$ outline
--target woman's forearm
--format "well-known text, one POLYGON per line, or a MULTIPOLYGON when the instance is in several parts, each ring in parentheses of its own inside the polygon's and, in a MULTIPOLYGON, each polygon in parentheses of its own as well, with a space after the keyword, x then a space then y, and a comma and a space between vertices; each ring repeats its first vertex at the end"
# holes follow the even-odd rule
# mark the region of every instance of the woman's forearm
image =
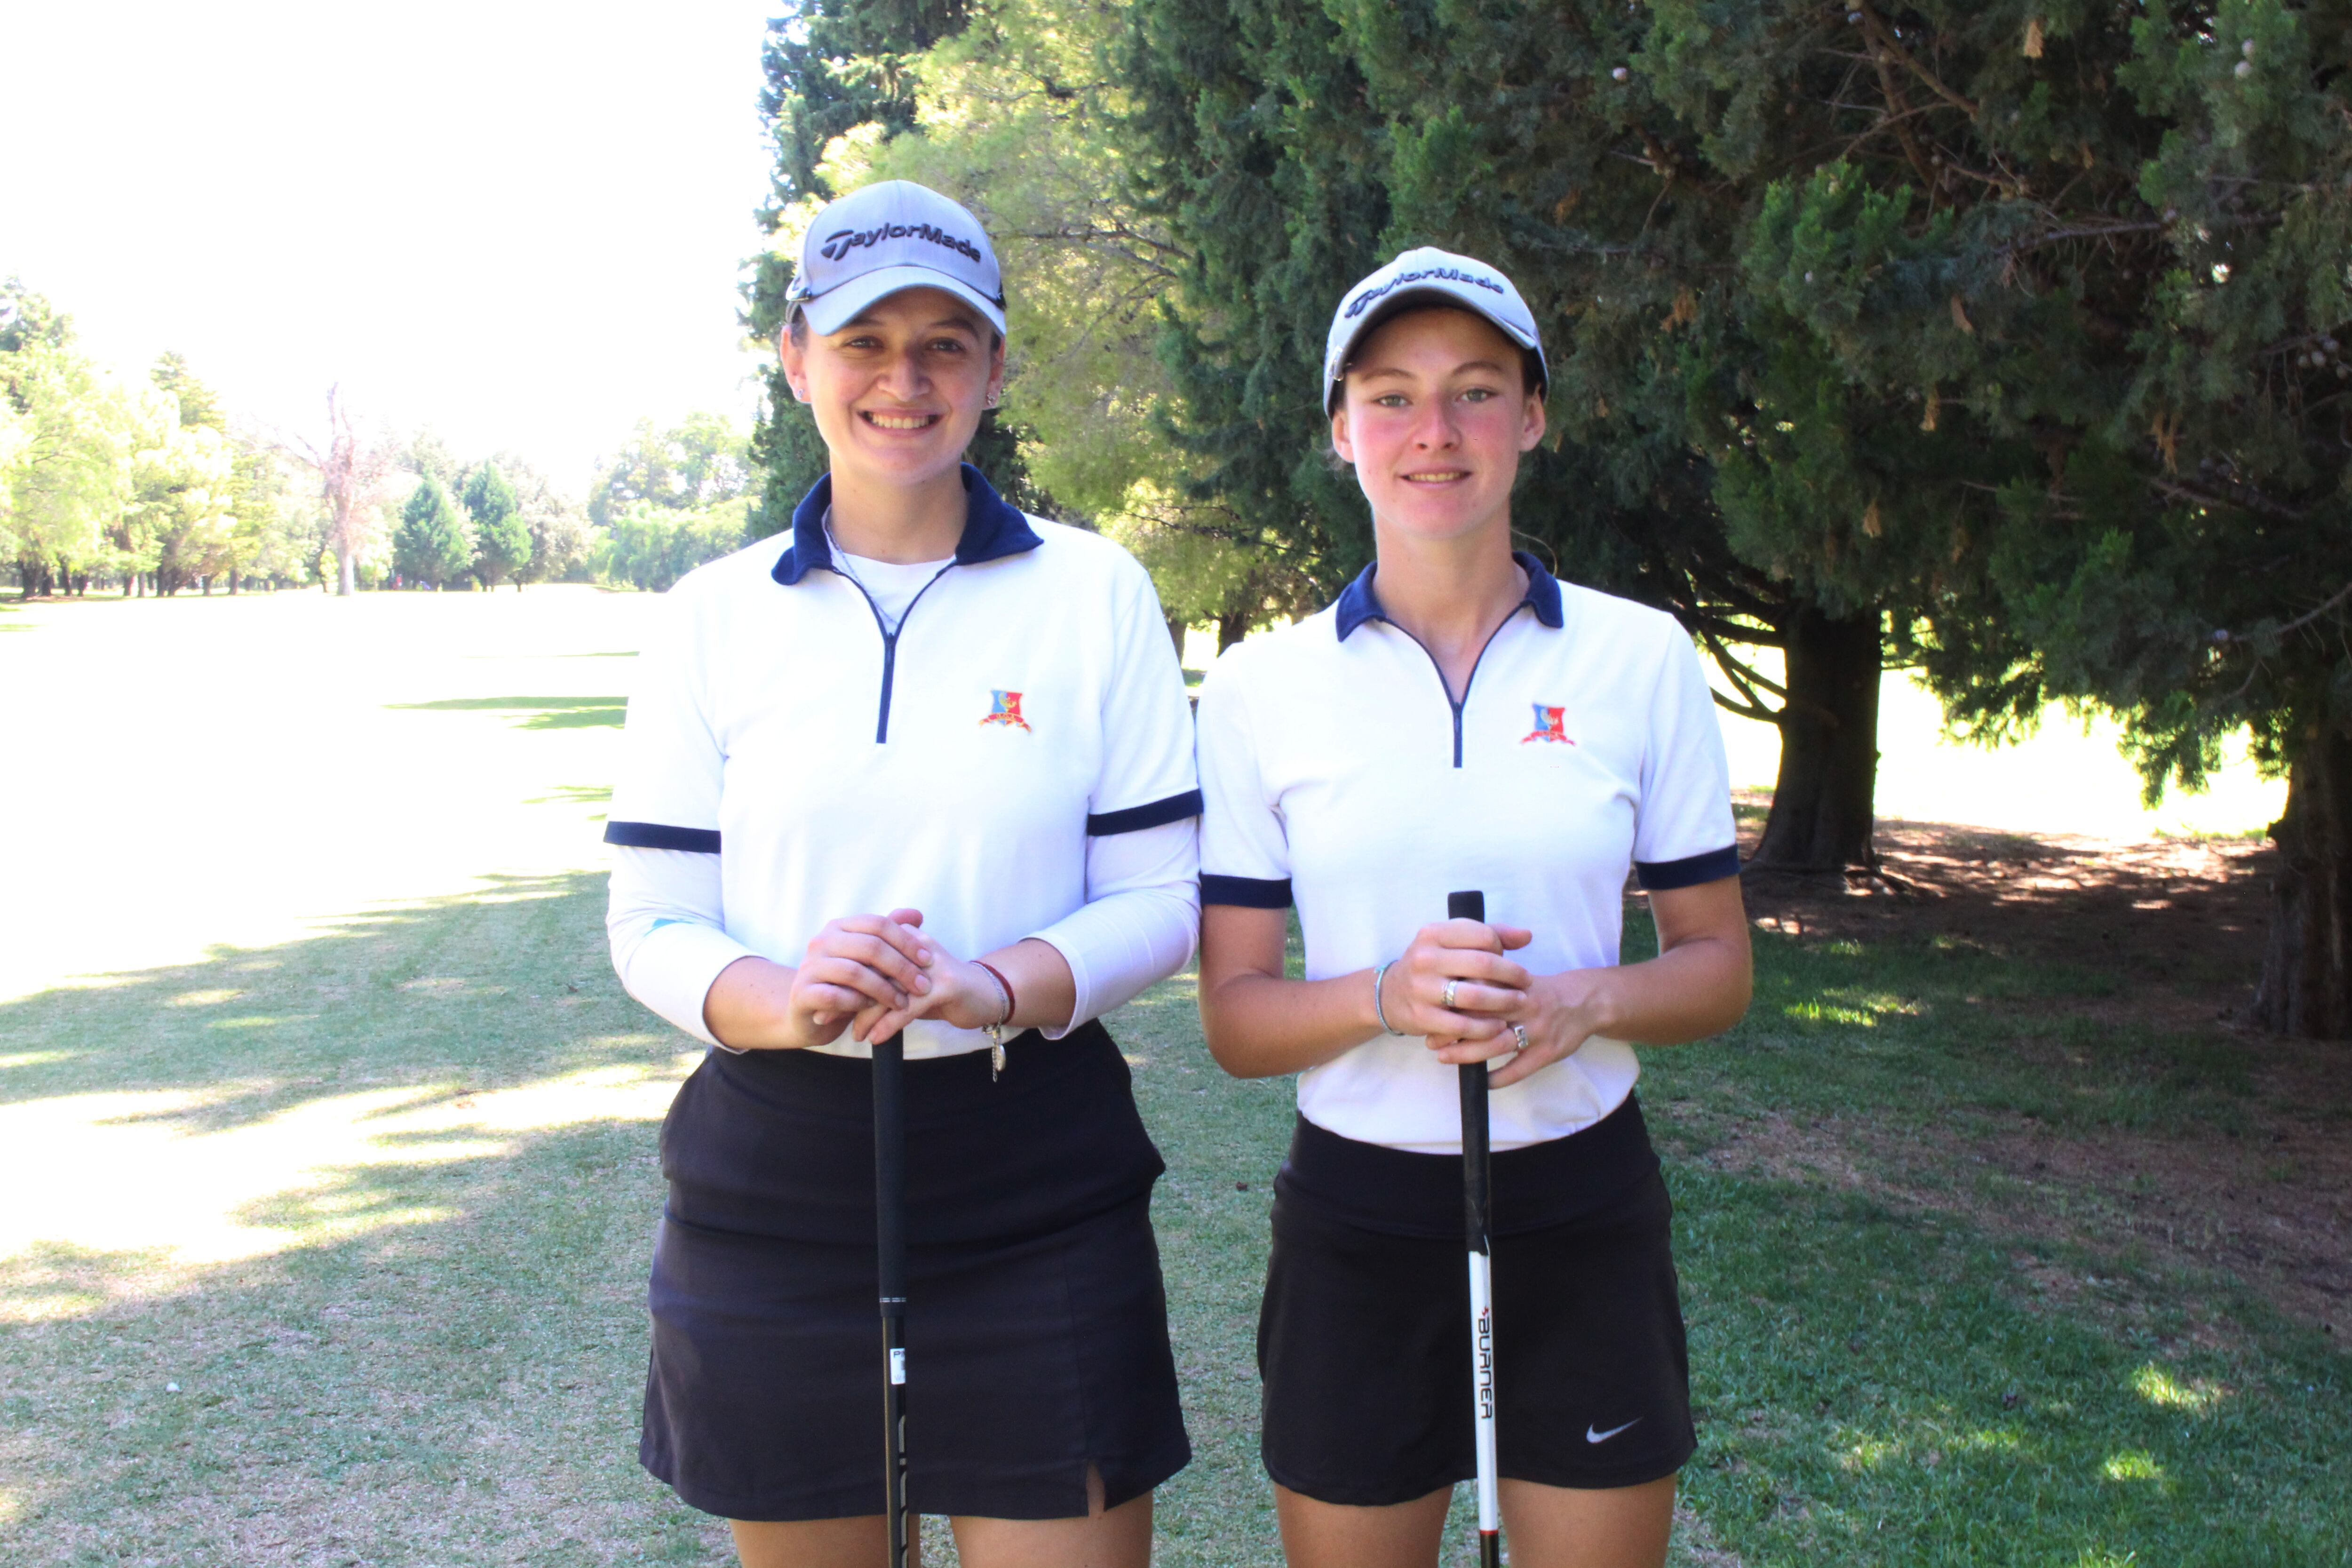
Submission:
POLYGON ((1591 1033, 1635 1044, 1672 1046, 1717 1035, 1738 1022, 1747 1005, 1750 983, 1746 948, 1712 937, 1690 940, 1653 959, 1627 965, 1538 976, 1534 988, 1559 1005, 1580 1008, 1591 1021, 1591 1033))
POLYGON ((790 966, 754 955, 740 959, 720 972, 705 995, 702 1011, 705 1026, 720 1044, 737 1050, 796 1048, 826 1042, 803 1038, 794 1027, 789 999, 797 971, 790 966))
MULTIPOLYGON (((1650 911, 1658 935, 1659 957, 1640 963, 1596 972, 1607 1022, 1593 1032, 1634 1043, 1660 1045, 1685 1043, 1718 1034, 1738 1023, 1747 1008, 1752 990, 1752 956, 1739 879, 1731 877, 1695 886, 1651 892, 1650 911)), ((1572 973, 1547 979, 1573 984, 1572 973)))
MULTIPOLYGON (((1029 938, 982 956, 980 960, 1001 973, 1014 993, 1013 1013, 1004 1026, 1010 1030, 1062 1028, 1069 1024, 1076 999, 1074 978, 1068 962, 1054 945, 1040 939, 1029 938)), ((995 1022, 993 1009, 974 1020, 971 1027, 995 1022)))
POLYGON ((1370 970, 1319 981, 1287 980, 1262 972, 1234 973, 1210 990, 1204 975, 1202 1009, 1207 1043, 1218 1064, 1238 1078, 1263 1078, 1294 1073, 1326 1063, 1382 1033, 1372 1007, 1370 970))

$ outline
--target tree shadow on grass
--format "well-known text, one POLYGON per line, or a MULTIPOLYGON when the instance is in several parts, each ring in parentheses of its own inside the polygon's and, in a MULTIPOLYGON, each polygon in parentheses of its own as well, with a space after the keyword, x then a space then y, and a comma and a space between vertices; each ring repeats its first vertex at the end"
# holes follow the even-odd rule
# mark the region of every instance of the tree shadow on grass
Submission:
POLYGON ((344 919, 320 935, 260 948, 216 947, 204 962, 98 977, 0 1005, 0 1107, 58 1096, 173 1089, 201 1096, 201 1103, 168 1115, 191 1130, 220 1130, 351 1090, 409 1088, 458 1097, 470 1089, 498 1089, 591 1068, 667 1063, 683 1039, 620 995, 604 951, 602 873, 490 877, 484 890, 395 905, 344 919))
MULTIPOLYGON (((359 1154, 320 1154, 230 1205, 237 1233, 280 1232, 278 1243, 199 1266, 68 1226, 0 1266, 1 1563, 36 1568, 113 1563, 426 1565, 724 1562, 721 1534, 636 1471, 632 1454, 645 1354, 644 1273, 659 1199, 653 1098, 600 1112, 551 1101, 541 1121, 494 1114, 585 1073, 675 1070, 681 1044, 617 993, 603 956, 599 878, 506 878, 486 894, 400 904, 317 936, 0 1004, 0 1117, 73 1113, 72 1096, 154 1091, 157 1106, 106 1108, 155 1133, 223 1148, 359 1104, 359 1154)), ((2203 1345, 2147 1280, 2118 1280, 2063 1245, 2028 1259, 1961 1216, 1901 1211, 1853 1192, 1709 1167, 1668 1150, 1702 1434, 1685 1487, 1721 1541, 1750 1564, 2115 1560, 2207 1563, 2338 1560, 2351 1531, 2342 1385, 2323 1352, 2258 1338, 2203 1345), (2079 1294, 2037 1297, 2042 1276, 2079 1294)), ((1170 1171, 1154 1201, 1195 1463, 1160 1493, 1159 1560, 1173 1568, 1273 1568, 1280 1560, 1255 1451, 1257 1390, 1250 1356, 1270 1184, 1290 1122, 1290 1084, 1226 1079, 1200 1046, 1189 978, 1180 976, 1112 1020, 1170 1171)), ((1777 1016, 1814 994, 1878 1023, 1805 1016, 1695 1054, 1727 1100, 1769 1107, 1795 1092, 1794 1058, 1824 1066, 1924 1023, 1869 997, 1903 989, 1841 951, 1806 958, 1766 943, 1764 998, 1777 1016)), ((69 1211, 74 1188, 106 1176, 163 1183, 166 1174, 64 1166, 10 1202, 69 1211)), ((1664 1143, 1675 1076, 1654 1078, 1664 1143)))
POLYGON ((645 1353, 643 1275, 660 1197, 655 1129, 683 1043, 620 995, 604 962, 600 876, 504 878, 487 895, 421 900, 352 919, 329 933, 0 1004, 0 1111, 13 1130, 134 1140, 139 1167, 57 1170, 58 1188, 10 1194, 44 1239, 0 1262, 0 1464, 12 1507, 0 1514, 0 1561, 34 1568, 120 1561, 245 1565, 707 1563, 722 1559, 720 1533, 637 1470, 633 1451, 645 1353), (93 1182, 127 1189, 134 1219, 219 1208, 210 1224, 126 1245, 79 1197, 93 1182))
POLYGON ((600 726, 619 727, 625 723, 627 700, 625 696, 579 697, 513 697, 452 699, 416 703, 387 704, 387 709, 401 710, 515 712, 529 715, 516 721, 516 728, 537 731, 600 726))

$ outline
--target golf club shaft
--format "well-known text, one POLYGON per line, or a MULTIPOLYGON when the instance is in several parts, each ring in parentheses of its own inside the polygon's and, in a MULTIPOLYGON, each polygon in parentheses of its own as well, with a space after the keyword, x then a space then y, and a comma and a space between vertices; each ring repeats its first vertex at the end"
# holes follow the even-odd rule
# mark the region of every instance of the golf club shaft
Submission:
MULTIPOLYGON (((1458 1069, 1464 1163, 1465 1218, 1472 1329, 1474 1415, 1481 1568, 1499 1568, 1500 1552, 1494 1343, 1491 1295, 1491 1164, 1486 1063, 1463 1064, 1458 1069)), ((1448 919, 1486 920, 1482 890, 1449 893, 1448 919)))
POLYGON ((904 1320, 906 1304, 904 1036, 896 1034, 873 1045, 872 1067, 875 1131, 878 1288, 884 1357, 884 1412, 886 1434, 886 1518, 890 1568, 906 1568, 910 1553, 910 1521, 907 1507, 904 1320))

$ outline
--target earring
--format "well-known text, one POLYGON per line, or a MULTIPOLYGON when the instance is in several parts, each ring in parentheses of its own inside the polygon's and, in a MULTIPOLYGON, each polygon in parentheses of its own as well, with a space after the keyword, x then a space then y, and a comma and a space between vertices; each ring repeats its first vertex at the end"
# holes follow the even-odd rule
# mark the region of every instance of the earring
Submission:
POLYGON ((995 390, 989 393, 984 406, 990 409, 995 409, 1001 405, 1002 397, 1001 390, 995 390))

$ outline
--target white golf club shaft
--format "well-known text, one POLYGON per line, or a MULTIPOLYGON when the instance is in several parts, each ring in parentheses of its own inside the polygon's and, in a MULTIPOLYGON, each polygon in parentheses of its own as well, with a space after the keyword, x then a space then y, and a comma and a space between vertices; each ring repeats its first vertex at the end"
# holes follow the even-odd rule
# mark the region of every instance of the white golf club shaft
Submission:
POLYGON ((1478 1524, 1484 1558, 1493 1562, 1493 1543, 1498 1541, 1499 1521, 1495 1377, 1490 1259, 1486 1252, 1468 1254, 1469 1283, 1473 1333, 1474 1377, 1474 1407, 1478 1524))

